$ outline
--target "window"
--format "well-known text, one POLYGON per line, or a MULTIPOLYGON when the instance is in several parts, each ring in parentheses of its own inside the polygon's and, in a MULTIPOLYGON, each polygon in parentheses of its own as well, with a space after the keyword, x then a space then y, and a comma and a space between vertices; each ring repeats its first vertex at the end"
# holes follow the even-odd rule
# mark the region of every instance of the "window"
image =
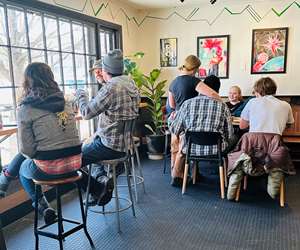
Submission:
POLYGON ((99 32, 101 48, 101 55, 105 55, 106 53, 114 48, 115 48, 115 33, 110 30, 104 29, 105 28, 100 28, 99 32))
MULTIPOLYGON (((60 8, 37 1, 21 0, 0 0, 0 110, 4 126, 16 124, 16 111, 18 97, 20 94, 24 70, 29 63, 34 62, 45 62, 50 66, 54 74, 56 80, 62 90, 67 94, 72 93, 78 88, 84 88, 89 90, 98 86, 94 77, 89 71, 96 58, 99 58, 110 49, 119 48, 121 44, 121 26, 110 23, 94 18, 60 8), (102 32, 104 32, 104 37, 102 40, 102 32)), ((0 144, 2 165, 7 164, 17 152, 17 141, 15 135, 0 144)), ((91 126, 93 122, 83 122, 80 126, 82 136, 86 137, 92 130, 91 126)))
POLYGON ((39 10, 30 6, 6 4, 0 0, 0 86, 1 90, 0 95, 0 110, 12 110, 12 115, 8 116, 4 115, 4 124, 11 124, 15 123, 15 115, 16 101, 23 78, 23 73, 28 63, 35 62, 45 62, 52 68, 57 82, 65 93, 71 93, 77 88, 86 88, 90 85, 95 84, 95 80, 88 70, 92 65, 95 59, 112 49, 118 47, 116 41, 116 29, 108 28, 102 25, 100 20, 96 19, 91 22, 79 20, 68 17, 71 14, 65 16, 43 10, 39 10), (95 39, 97 33, 100 39, 95 39))

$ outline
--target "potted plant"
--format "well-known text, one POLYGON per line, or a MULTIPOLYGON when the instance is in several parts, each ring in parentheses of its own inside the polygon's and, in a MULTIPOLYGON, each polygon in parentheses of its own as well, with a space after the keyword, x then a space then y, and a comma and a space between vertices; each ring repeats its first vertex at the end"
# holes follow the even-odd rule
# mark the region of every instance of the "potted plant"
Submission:
POLYGON ((148 149, 148 155, 150 159, 162 159, 163 157, 165 141, 164 130, 163 123, 164 123, 163 119, 162 104, 162 98, 165 92, 164 90, 167 80, 159 81, 159 77, 161 73, 161 69, 153 69, 148 76, 144 75, 144 79, 142 82, 142 87, 141 91, 142 95, 148 97, 148 103, 147 108, 150 112, 152 120, 153 121, 149 124, 144 125, 153 133, 150 135, 146 136, 147 145, 148 149))
POLYGON ((138 52, 133 55, 129 56, 127 56, 124 60, 124 64, 125 72, 123 72, 127 75, 130 75, 135 82, 138 88, 141 89, 143 80, 143 74, 140 70, 136 61, 137 61, 145 56, 143 52, 138 52))
MULTIPOLYGON (((125 73, 131 76, 137 85, 141 92, 141 95, 147 97, 148 100, 146 108, 149 112, 151 117, 151 121, 144 125, 151 134, 146 136, 147 145, 148 149, 148 155, 150 159, 162 159, 163 157, 165 142, 164 128, 163 125, 162 98, 165 93, 164 89, 166 85, 167 80, 158 80, 161 73, 161 69, 153 69, 148 76, 142 73, 139 68, 136 62, 129 58, 124 59, 125 73)), ((144 56, 144 52, 139 52, 135 54, 130 58, 138 59, 144 56)))

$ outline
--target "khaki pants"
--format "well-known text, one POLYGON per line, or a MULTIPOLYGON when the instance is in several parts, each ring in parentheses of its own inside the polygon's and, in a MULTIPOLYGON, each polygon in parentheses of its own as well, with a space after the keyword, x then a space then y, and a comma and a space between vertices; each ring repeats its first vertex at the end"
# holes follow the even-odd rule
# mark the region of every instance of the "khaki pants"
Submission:
POLYGON ((179 136, 172 134, 171 137, 171 175, 174 179, 176 177, 183 178, 184 168, 185 160, 185 156, 181 151, 183 146, 184 140, 184 136, 183 134, 179 136))
MULTIPOLYGON (((268 178, 267 191, 271 198, 275 199, 278 194, 279 194, 281 182, 284 176, 283 172, 277 169, 272 169, 268 174, 268 178)), ((245 174, 242 168, 243 167, 237 167, 231 174, 229 179, 229 183, 227 193, 227 200, 231 200, 235 199, 237 190, 239 185, 245 174)))

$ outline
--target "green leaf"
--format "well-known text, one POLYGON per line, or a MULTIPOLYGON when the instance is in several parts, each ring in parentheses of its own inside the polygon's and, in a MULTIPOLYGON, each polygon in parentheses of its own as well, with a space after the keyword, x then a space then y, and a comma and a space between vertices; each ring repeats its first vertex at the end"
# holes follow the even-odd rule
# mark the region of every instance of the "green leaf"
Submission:
POLYGON ((149 100, 147 107, 152 117, 152 121, 151 125, 147 124, 146 127, 153 133, 160 133, 163 122, 162 101, 162 97, 165 93, 165 87, 167 82, 166 80, 158 81, 161 73, 161 70, 157 68, 153 69, 148 75, 144 74, 139 68, 137 61, 141 58, 143 58, 145 54, 142 52, 136 52, 136 53, 124 59, 124 65, 126 74, 130 75, 135 82, 140 91, 141 95, 146 96, 149 100))
POLYGON ((160 110, 162 106, 162 104, 160 103, 156 103, 156 110, 160 110))
POLYGON ((161 71, 158 69, 153 69, 150 73, 150 77, 152 82, 155 82, 158 78, 160 75, 161 71))
POLYGON ((152 127, 150 125, 146 124, 145 123, 145 127, 149 129, 153 134, 156 134, 152 127))
POLYGON ((139 58, 143 58, 145 54, 144 52, 136 52, 134 55, 134 57, 139 58))

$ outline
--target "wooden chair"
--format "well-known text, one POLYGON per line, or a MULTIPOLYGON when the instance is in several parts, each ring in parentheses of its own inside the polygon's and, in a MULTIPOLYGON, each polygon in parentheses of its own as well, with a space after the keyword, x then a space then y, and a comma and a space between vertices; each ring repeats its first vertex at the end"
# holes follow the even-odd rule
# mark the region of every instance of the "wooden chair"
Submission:
MULTIPOLYGON (((284 177, 282 181, 281 180, 280 189, 280 196, 279 200, 281 208, 282 207, 284 207, 285 201, 285 182, 284 177)), ((238 202, 240 197, 241 187, 241 183, 240 183, 237 190, 235 201, 238 202)), ((247 188, 248 177, 246 174, 243 179, 243 190, 246 190, 247 188)))
MULTIPOLYGON (((225 180, 223 163, 222 154, 222 138, 220 133, 214 132, 203 132, 187 131, 185 135, 187 142, 187 148, 186 159, 185 163, 184 176, 182 190, 182 194, 186 193, 186 188, 189 166, 191 161, 196 162, 196 163, 200 161, 214 162, 218 163, 219 169, 220 184, 221 198, 224 199, 225 197, 225 180), (205 146, 210 146, 217 145, 218 150, 216 155, 209 155, 203 156, 195 155, 191 155, 191 145, 193 144, 205 146)), ((193 182, 195 185, 196 179, 196 166, 194 166, 193 173, 193 182)))
POLYGON ((167 173, 166 172, 167 165, 167 161, 169 158, 171 154, 169 151, 170 151, 171 134, 169 130, 165 130, 165 139, 164 156, 164 163, 163 174, 167 173))

